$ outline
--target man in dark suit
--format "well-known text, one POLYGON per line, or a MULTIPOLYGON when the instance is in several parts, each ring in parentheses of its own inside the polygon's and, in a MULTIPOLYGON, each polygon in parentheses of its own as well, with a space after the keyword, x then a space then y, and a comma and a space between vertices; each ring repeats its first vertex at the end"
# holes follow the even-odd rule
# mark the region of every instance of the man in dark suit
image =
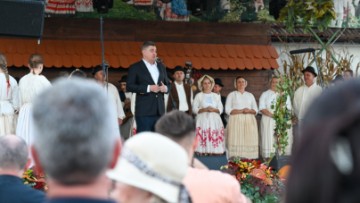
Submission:
POLYGON ((148 131, 154 131, 154 127, 156 122, 165 112, 164 93, 168 93, 170 89, 170 83, 166 73, 165 66, 161 63, 156 61, 157 57, 157 51, 155 43, 151 41, 146 41, 142 46, 142 53, 143 59, 131 65, 129 69, 127 83, 127 90, 130 92, 136 93, 135 110, 135 118, 137 126, 137 132, 148 131))
POLYGON ((24 171, 26 163, 28 162, 28 148, 24 140, 14 135, 8 135, 4 136, 0 136, 0 203, 39 203, 45 201, 45 195, 43 192, 34 189, 27 185, 23 185, 22 175, 24 171))

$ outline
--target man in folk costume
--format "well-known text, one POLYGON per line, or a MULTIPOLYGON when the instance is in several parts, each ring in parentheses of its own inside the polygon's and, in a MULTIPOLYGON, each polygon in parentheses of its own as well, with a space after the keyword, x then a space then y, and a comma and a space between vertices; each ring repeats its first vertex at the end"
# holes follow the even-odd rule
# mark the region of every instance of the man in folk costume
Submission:
POLYGON ((180 111, 188 113, 190 115, 192 115, 192 110, 193 94, 192 89, 190 85, 184 83, 184 76, 185 78, 184 68, 180 66, 176 66, 173 75, 174 81, 171 85, 171 89, 169 95, 167 106, 167 112, 176 109, 180 111))
POLYGON ((131 111, 131 103, 132 93, 127 91, 126 87, 127 75, 123 75, 119 81, 117 82, 120 84, 119 93, 121 101, 125 115, 125 117, 121 126, 120 127, 121 134, 122 138, 126 140, 127 139, 129 138, 132 130, 133 121, 134 121, 133 117, 133 113, 131 111))
MULTIPOLYGON (((226 97, 221 95, 221 91, 224 86, 221 79, 220 78, 216 78, 214 79, 215 83, 213 90, 214 93, 218 94, 221 99, 221 101, 224 107, 226 103, 226 97)), ((222 114, 221 112, 221 117, 224 127, 226 127, 227 123, 226 113, 224 111, 222 114)))
POLYGON ((101 65, 97 65, 93 70, 92 73, 94 77, 95 80, 103 86, 103 87, 107 92, 107 94, 113 106, 113 110, 117 113, 118 123, 120 125, 122 125, 123 120, 125 117, 125 115, 120 98, 119 93, 117 89, 113 84, 106 82, 106 79, 107 75, 103 73, 103 70, 101 65))
POLYGON ((300 126, 298 127, 301 127, 301 123, 307 110, 314 99, 320 95, 322 91, 322 88, 315 83, 315 78, 317 77, 317 73, 316 73, 314 68, 310 66, 307 66, 303 71, 305 84, 300 87, 295 91, 293 105, 294 103, 294 111, 297 118, 300 126))

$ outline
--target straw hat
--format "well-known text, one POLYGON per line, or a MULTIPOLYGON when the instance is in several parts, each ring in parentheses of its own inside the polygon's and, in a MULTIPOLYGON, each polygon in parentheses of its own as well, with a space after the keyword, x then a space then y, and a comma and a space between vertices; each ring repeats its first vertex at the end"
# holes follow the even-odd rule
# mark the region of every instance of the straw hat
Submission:
POLYGON ((149 132, 142 132, 126 141, 120 157, 115 168, 107 173, 109 178, 150 192, 158 196, 168 202, 178 202, 182 187, 182 181, 186 174, 188 166, 188 156, 184 149, 179 145, 168 138, 157 133, 149 132))

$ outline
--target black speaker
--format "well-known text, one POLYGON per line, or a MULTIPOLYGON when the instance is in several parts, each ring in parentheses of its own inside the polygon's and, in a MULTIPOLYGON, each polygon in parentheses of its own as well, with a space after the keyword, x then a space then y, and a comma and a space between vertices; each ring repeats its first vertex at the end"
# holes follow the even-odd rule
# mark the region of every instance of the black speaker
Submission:
POLYGON ((18 36, 35 37, 40 38, 43 32, 44 19, 45 7, 45 2, 41 0, 0 0, 0 35, 13 36, 18 36))

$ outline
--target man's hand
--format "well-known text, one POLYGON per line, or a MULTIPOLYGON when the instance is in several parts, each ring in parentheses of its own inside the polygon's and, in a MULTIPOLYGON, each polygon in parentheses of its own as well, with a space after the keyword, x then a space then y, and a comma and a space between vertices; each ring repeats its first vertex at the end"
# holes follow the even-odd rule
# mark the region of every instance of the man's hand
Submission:
POLYGON ((164 85, 162 81, 160 86, 157 87, 159 87, 159 91, 165 93, 167 92, 167 86, 164 85))
POLYGON ((159 86, 157 85, 150 85, 150 91, 155 93, 159 92, 159 86))

